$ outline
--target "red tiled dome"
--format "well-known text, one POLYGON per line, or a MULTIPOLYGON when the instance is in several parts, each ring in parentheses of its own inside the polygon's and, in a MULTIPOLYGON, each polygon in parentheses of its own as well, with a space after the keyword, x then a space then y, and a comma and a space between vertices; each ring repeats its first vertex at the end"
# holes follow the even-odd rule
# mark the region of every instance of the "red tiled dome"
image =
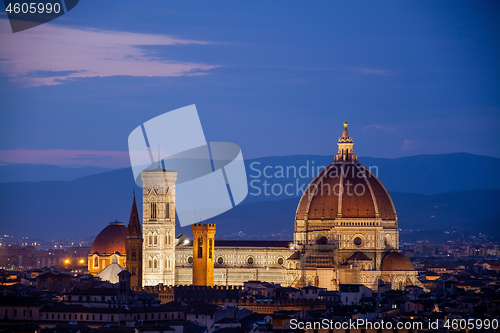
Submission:
POLYGON ((303 220, 307 216, 308 220, 336 219, 337 217, 348 218, 380 218, 384 220, 396 220, 396 212, 390 196, 378 178, 359 162, 355 161, 335 161, 316 176, 304 193, 299 203, 296 214, 296 220, 303 220))
POLYGON ((382 260, 381 267, 381 271, 413 271, 414 267, 411 261, 404 255, 400 253, 396 252, 389 252, 382 260))
POLYGON ((124 226, 122 222, 114 221, 116 222, 112 222, 100 232, 94 241, 91 250, 92 254, 96 252, 100 254, 111 254, 115 252, 118 252, 125 255, 125 242, 127 231, 127 227, 124 226))

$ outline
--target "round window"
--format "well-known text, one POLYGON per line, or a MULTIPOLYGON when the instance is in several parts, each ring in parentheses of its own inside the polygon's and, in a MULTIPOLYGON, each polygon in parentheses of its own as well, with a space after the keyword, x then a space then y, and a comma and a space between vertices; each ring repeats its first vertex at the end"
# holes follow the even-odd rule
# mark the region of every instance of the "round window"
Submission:
POLYGON ((223 257, 218 257, 217 259, 217 263, 220 265, 221 265, 225 262, 224 261, 223 257))
POLYGON ((247 260, 247 262, 249 265, 253 265, 254 263, 254 258, 253 257, 249 257, 247 260))
POLYGON ((187 262, 190 264, 194 263, 193 262, 193 256, 192 258, 191 256, 187 258, 187 262))
POLYGON ((280 265, 283 265, 284 261, 284 259, 282 258, 278 258, 277 262, 279 266, 280 265))
POLYGON ((355 242, 353 243, 357 246, 361 246, 362 244, 362 239, 360 237, 356 237, 353 242, 355 242))

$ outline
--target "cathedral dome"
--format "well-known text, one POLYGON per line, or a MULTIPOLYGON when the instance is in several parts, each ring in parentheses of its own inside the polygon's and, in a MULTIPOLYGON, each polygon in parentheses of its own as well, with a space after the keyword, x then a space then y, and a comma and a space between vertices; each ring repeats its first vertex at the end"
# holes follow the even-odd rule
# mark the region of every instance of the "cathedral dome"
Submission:
POLYGON ((398 252, 389 252, 382 260, 381 267, 381 271, 413 271, 414 267, 411 261, 404 255, 398 252))
POLYGON ((116 222, 112 222, 101 231, 95 239, 91 248, 91 254, 97 252, 100 254, 110 254, 118 252, 125 255, 125 241, 127 233, 127 227, 124 226, 122 222, 114 221, 116 222))
POLYGON ((344 126, 344 131, 338 143, 339 151, 334 161, 315 177, 304 192, 297 208, 296 215, 296 220, 332 220, 338 218, 354 218, 392 220, 396 220, 396 214, 394 206, 389 194, 378 178, 366 167, 357 161, 357 157, 352 152, 353 141, 349 135, 346 122, 344 126))
POLYGON ((308 188, 303 194, 298 206, 296 214, 296 219, 301 220, 306 218, 306 214, 308 220, 315 220, 343 218, 379 218, 383 220, 396 220, 396 214, 394 206, 388 193, 378 178, 359 162, 344 163, 342 162, 333 162, 312 180, 308 188))

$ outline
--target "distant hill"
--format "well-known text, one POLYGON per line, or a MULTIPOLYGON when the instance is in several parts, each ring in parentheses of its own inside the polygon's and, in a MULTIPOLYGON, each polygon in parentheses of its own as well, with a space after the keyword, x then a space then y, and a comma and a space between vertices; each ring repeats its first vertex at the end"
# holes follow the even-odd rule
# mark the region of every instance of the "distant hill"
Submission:
MULTIPOLYGON (((391 196, 394 202, 398 216, 399 228, 407 232, 413 232, 430 229, 437 229, 450 232, 454 230, 468 230, 476 232, 482 232, 496 237, 500 236, 500 213, 497 208, 500 201, 500 190, 471 190, 467 191, 455 192, 434 195, 425 195, 391 192, 391 196)), ((249 203, 241 205, 215 218, 213 222, 217 224, 217 234, 222 237, 233 238, 269 238, 292 239, 295 214, 299 198, 285 200, 249 203)))
MULTIPOLYGON (((500 168, 500 159, 468 154, 450 154, 446 155, 426 155, 396 159, 381 159, 359 158, 367 166, 377 166, 379 177, 392 195, 402 229, 422 228, 448 228, 467 225, 478 227, 490 223, 500 224, 497 205, 500 201, 498 190, 487 190, 500 188, 500 181, 497 172, 500 168), (412 192, 421 194, 407 194, 399 192, 412 192)), ((95 235, 111 221, 118 220, 128 222, 132 200, 132 192, 142 193, 141 189, 136 186, 130 169, 120 169, 87 176, 70 181, 14 182, 0 184, 0 233, 21 236, 52 238, 86 237, 95 235)), ((293 230, 293 222, 298 197, 276 196, 266 196, 262 193, 259 197, 249 195, 241 205, 215 218, 219 236, 254 238, 273 234, 278 238, 290 238, 293 230)), ((264 178, 253 178, 257 172, 249 168, 252 162, 262 163, 253 167, 263 171, 264 166, 289 166, 298 168, 314 162, 314 166, 327 165, 333 157, 321 156, 287 156, 247 160, 249 181, 256 180, 284 185, 296 179, 286 178, 264 178)), ((307 185, 314 174, 310 171, 308 177, 300 178, 299 184, 307 185)), ((178 228, 178 232, 184 232, 190 228, 178 228)))
MULTIPOLYGON (((455 154, 423 155, 391 159, 383 158, 359 157, 358 160, 373 171, 382 181, 388 190, 406 193, 433 194, 481 188, 488 189, 500 189, 500 158, 482 156, 465 153, 453 153, 455 154)), ((274 156, 245 160, 246 168, 249 181, 255 180, 260 171, 260 186, 257 181, 254 185, 263 189, 262 182, 266 179, 268 183, 285 185, 290 182, 295 183, 294 170, 299 182, 299 187, 308 184, 321 168, 330 164, 333 160, 333 156, 307 155, 295 155, 291 156, 274 156), (283 169, 285 178, 278 178, 281 166, 283 169), (272 178, 266 178, 263 173, 266 166, 266 175, 272 178)), ((120 173, 122 171, 91 167, 77 168, 66 168, 48 165, 18 164, 0 166, 0 183, 30 181, 70 181, 83 177, 109 171, 120 173)), ((265 196, 263 192, 260 196, 249 195, 247 202, 288 199, 286 193, 279 196, 265 196)), ((256 194, 256 188, 250 188, 250 193, 256 194)), ((110 186, 114 187, 118 185, 107 182, 110 186)), ((121 179, 120 182, 126 182, 130 179, 121 179)))
MULTIPOLYGON (((500 159, 492 157, 482 156, 465 153, 456 153, 454 154, 430 155, 421 155, 394 159, 363 157, 357 158, 361 163, 371 169, 389 191, 393 191, 406 193, 433 194, 482 188, 487 189, 500 189, 500 159)), ((267 196, 263 193, 264 189, 263 182, 267 180, 269 194, 272 184, 280 184, 282 188, 289 183, 294 185, 289 187, 289 193, 303 185, 307 186, 314 176, 321 170, 321 166, 328 166, 333 160, 333 156, 303 155, 276 157, 268 157, 250 160, 246 160, 248 181, 258 180, 250 187, 247 202, 288 199, 292 197, 283 193, 279 196, 267 196), (299 182, 299 186, 295 186, 294 170, 299 182), (281 169, 285 170, 283 178, 279 178, 281 169), (273 176, 267 179, 264 175, 264 169, 267 165, 266 176, 273 176), (263 192, 255 197, 259 190, 263 192), (259 175, 261 178, 252 178, 259 175), (288 175, 286 171, 288 167, 288 175)), ((276 194, 280 187, 276 186, 276 194)))
POLYGON ((13 182, 22 182, 29 181, 27 182, 46 181, 71 181, 86 176, 105 172, 111 170, 109 169, 94 167, 85 167, 73 168, 39 164, 10 164, 8 165, 0 165, 0 183, 13 182))

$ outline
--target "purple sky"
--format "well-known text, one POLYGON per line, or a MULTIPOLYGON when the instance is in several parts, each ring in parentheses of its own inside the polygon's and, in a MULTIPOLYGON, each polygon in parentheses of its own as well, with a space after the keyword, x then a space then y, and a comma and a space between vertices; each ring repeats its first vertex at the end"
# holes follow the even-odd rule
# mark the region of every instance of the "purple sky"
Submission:
POLYGON ((80 3, 69 13, 49 23, 16 34, 12 33, 2 4, 0 18, 0 163, 41 163, 58 165, 116 167, 128 166, 127 137, 135 127, 162 113, 196 103, 207 141, 226 141, 238 144, 246 158, 275 155, 307 154, 334 155, 344 119, 348 119, 356 153, 361 156, 386 157, 463 152, 499 157, 500 91, 499 3, 494 1, 351 2, 216 2, 152 1, 142 7, 129 0, 120 2, 120 6, 107 2, 88 0, 80 3))

